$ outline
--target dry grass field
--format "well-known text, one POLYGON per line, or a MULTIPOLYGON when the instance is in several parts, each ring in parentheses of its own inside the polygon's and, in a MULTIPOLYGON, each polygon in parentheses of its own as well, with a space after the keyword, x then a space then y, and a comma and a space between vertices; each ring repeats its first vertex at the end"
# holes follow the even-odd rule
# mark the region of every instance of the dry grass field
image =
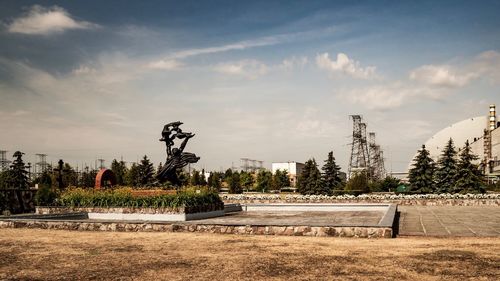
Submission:
POLYGON ((303 237, 247 236, 194 233, 132 233, 110 232, 78 232, 31 229, 0 229, 0 279, 5 280, 500 280, 500 238, 431 238, 363 239, 303 237))

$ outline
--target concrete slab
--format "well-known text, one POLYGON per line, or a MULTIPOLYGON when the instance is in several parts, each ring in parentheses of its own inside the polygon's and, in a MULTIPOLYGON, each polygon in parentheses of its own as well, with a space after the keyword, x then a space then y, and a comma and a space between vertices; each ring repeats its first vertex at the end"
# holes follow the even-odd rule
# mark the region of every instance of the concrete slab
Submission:
POLYGON ((400 212, 399 231, 399 235, 406 236, 440 236, 463 237, 473 236, 496 237, 500 237, 500 207, 496 206, 397 206, 400 212))

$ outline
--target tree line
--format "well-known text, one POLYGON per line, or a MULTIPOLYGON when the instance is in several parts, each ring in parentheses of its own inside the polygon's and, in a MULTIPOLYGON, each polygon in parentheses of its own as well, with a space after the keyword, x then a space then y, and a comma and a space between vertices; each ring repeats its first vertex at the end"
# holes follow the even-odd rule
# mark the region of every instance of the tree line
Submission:
POLYGON ((412 167, 409 172, 410 191, 417 193, 481 193, 485 191, 485 183, 484 178, 478 165, 473 162, 480 158, 474 154, 467 140, 464 147, 457 151, 451 138, 450 138, 436 162, 430 157, 429 152, 423 144, 413 161, 412 167))

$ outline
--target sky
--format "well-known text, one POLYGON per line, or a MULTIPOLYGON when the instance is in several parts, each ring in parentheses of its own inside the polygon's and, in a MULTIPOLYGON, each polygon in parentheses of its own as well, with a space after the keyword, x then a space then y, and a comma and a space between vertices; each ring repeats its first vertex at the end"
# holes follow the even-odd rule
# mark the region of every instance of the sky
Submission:
POLYGON ((500 1, 105 1, 19 1, 0 1, 0 150, 25 152, 26 162, 36 162, 35 153, 45 153, 49 162, 55 163, 61 158, 72 165, 93 165, 98 158, 105 159, 108 166, 114 158, 133 163, 146 155, 156 164, 165 161, 165 144, 159 141, 164 124, 180 120, 184 131, 196 133, 185 149, 202 157, 194 168, 209 170, 221 170, 241 165, 240 158, 262 160, 269 169, 272 162, 316 160, 321 165, 331 150, 343 170, 347 169, 351 150, 352 122, 348 115, 362 115, 368 131, 376 133, 376 140, 384 151, 386 170, 397 172, 405 171, 416 150, 439 130, 461 120, 487 114, 489 104, 500 104, 500 1))

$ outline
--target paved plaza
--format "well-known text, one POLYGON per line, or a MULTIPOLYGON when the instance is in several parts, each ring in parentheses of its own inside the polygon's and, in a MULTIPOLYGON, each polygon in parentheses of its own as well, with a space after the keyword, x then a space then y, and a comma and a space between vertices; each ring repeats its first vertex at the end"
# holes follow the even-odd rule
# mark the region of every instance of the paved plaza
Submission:
POLYGON ((404 236, 454 236, 458 237, 469 236, 494 237, 500 237, 500 207, 496 206, 397 206, 400 213, 399 228, 399 235, 404 236))
POLYGON ((243 212, 228 214, 226 216, 207 219, 196 221, 197 224, 242 225, 274 225, 291 226, 295 225, 314 226, 376 226, 383 217, 384 212, 378 211, 359 211, 325 212, 275 211, 250 211, 248 212, 243 212))

